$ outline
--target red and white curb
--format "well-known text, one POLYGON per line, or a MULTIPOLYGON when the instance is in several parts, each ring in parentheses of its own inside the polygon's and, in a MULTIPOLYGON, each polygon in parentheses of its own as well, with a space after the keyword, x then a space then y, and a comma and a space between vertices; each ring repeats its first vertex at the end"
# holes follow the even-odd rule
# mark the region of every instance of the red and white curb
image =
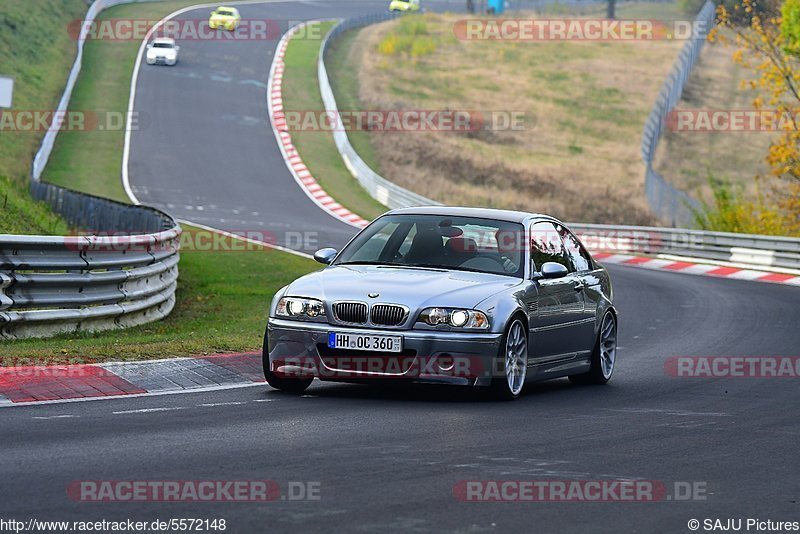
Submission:
POLYGON ((604 264, 617 264, 649 269, 676 272, 689 274, 719 277, 744 280, 785 284, 800 286, 800 276, 794 274, 774 272, 768 272, 730 266, 694 262, 689 259, 683 259, 678 260, 609 253, 593 253, 593 258, 604 264))
POLYGON ((0 367, 0 407, 127 396, 140 396, 215 390, 256 385, 264 382, 261 353, 240 353, 197 357, 146 361, 59 365, 27 365, 0 367))
POLYGON ((287 166, 297 182, 306 193, 320 208, 344 222, 360 228, 366 226, 369 222, 341 205, 321 187, 303 162, 293 143, 287 127, 284 111, 282 96, 282 84, 285 67, 284 58, 289 39, 308 23, 302 23, 291 28, 282 38, 277 47, 270 73, 267 96, 269 113, 275 135, 287 166))

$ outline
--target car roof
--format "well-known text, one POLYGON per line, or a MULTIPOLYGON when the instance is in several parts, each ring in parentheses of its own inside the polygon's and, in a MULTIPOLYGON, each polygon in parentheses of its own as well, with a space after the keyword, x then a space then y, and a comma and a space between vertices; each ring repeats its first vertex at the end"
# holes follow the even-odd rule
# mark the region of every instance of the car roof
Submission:
POLYGON ((153 40, 153 43, 174 44, 173 45, 175 44, 175 40, 171 38, 167 38, 161 37, 163 38, 157 38, 153 40))
POLYGON ((388 214, 397 215, 424 215, 447 216, 458 216, 491 219, 509 222, 523 223, 533 219, 543 218, 558 222, 555 218, 547 215, 510 210, 484 208, 466 207, 434 206, 420 206, 422 207, 403 208, 389 211, 388 214))
POLYGON ((235 12, 239 11, 234 7, 222 6, 217 7, 217 11, 222 10, 226 10, 235 12))

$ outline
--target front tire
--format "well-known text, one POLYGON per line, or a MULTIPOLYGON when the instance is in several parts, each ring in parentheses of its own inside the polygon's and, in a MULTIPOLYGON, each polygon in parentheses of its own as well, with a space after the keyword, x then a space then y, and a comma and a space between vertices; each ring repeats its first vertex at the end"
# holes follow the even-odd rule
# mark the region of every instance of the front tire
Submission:
POLYGON ((615 367, 617 344, 617 318, 611 311, 606 311, 601 322, 601 326, 591 357, 591 366, 589 372, 578 375, 570 375, 569 379, 572 383, 582 385, 601 385, 607 383, 611 378, 615 367))
POLYGON ((295 394, 301 394, 310 386, 313 381, 313 377, 309 378, 300 378, 278 377, 270 370, 268 337, 265 332, 262 354, 262 363, 264 375, 267 382, 272 388, 288 393, 295 394))
POLYGON ((497 360, 497 367, 502 369, 503 373, 501 376, 492 376, 491 391, 494 398, 501 400, 514 400, 519 397, 524 386, 527 372, 528 338, 523 321, 518 318, 514 318, 507 328, 503 337, 497 360))

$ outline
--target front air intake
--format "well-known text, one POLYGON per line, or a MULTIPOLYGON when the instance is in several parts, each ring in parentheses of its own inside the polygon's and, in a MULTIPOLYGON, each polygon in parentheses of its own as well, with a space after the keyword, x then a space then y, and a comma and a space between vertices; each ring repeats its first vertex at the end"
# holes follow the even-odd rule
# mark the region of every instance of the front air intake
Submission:
POLYGON ((389 326, 396 326, 403 323, 408 313, 404 307, 398 305, 380 304, 376 304, 372 306, 371 317, 371 321, 374 325, 389 326))
POLYGON ((334 316, 341 322, 355 324, 363 324, 367 322, 367 306, 365 303, 355 302, 336 302, 333 306, 334 316))

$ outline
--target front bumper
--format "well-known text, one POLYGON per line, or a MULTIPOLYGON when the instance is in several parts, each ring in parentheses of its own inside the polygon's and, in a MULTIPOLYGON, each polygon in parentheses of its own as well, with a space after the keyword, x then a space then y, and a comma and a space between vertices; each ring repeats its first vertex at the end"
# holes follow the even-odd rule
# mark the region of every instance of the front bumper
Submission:
POLYGON ((236 29, 237 25, 235 22, 229 21, 209 21, 209 29, 222 29, 230 31, 236 29))
POLYGON ((357 329, 331 325, 324 323, 311 323, 271 318, 268 324, 267 333, 270 371, 279 376, 313 377, 333 381, 356 381, 378 379, 393 379, 466 385, 489 385, 503 334, 488 333, 403 330, 357 329), (326 346, 330 331, 380 335, 401 335, 403 339, 403 353, 370 352, 354 350, 330 349, 326 346))
POLYGON ((158 57, 154 58, 147 58, 147 63, 150 65, 162 65, 173 66, 177 63, 177 59, 170 59, 163 57, 158 57))

